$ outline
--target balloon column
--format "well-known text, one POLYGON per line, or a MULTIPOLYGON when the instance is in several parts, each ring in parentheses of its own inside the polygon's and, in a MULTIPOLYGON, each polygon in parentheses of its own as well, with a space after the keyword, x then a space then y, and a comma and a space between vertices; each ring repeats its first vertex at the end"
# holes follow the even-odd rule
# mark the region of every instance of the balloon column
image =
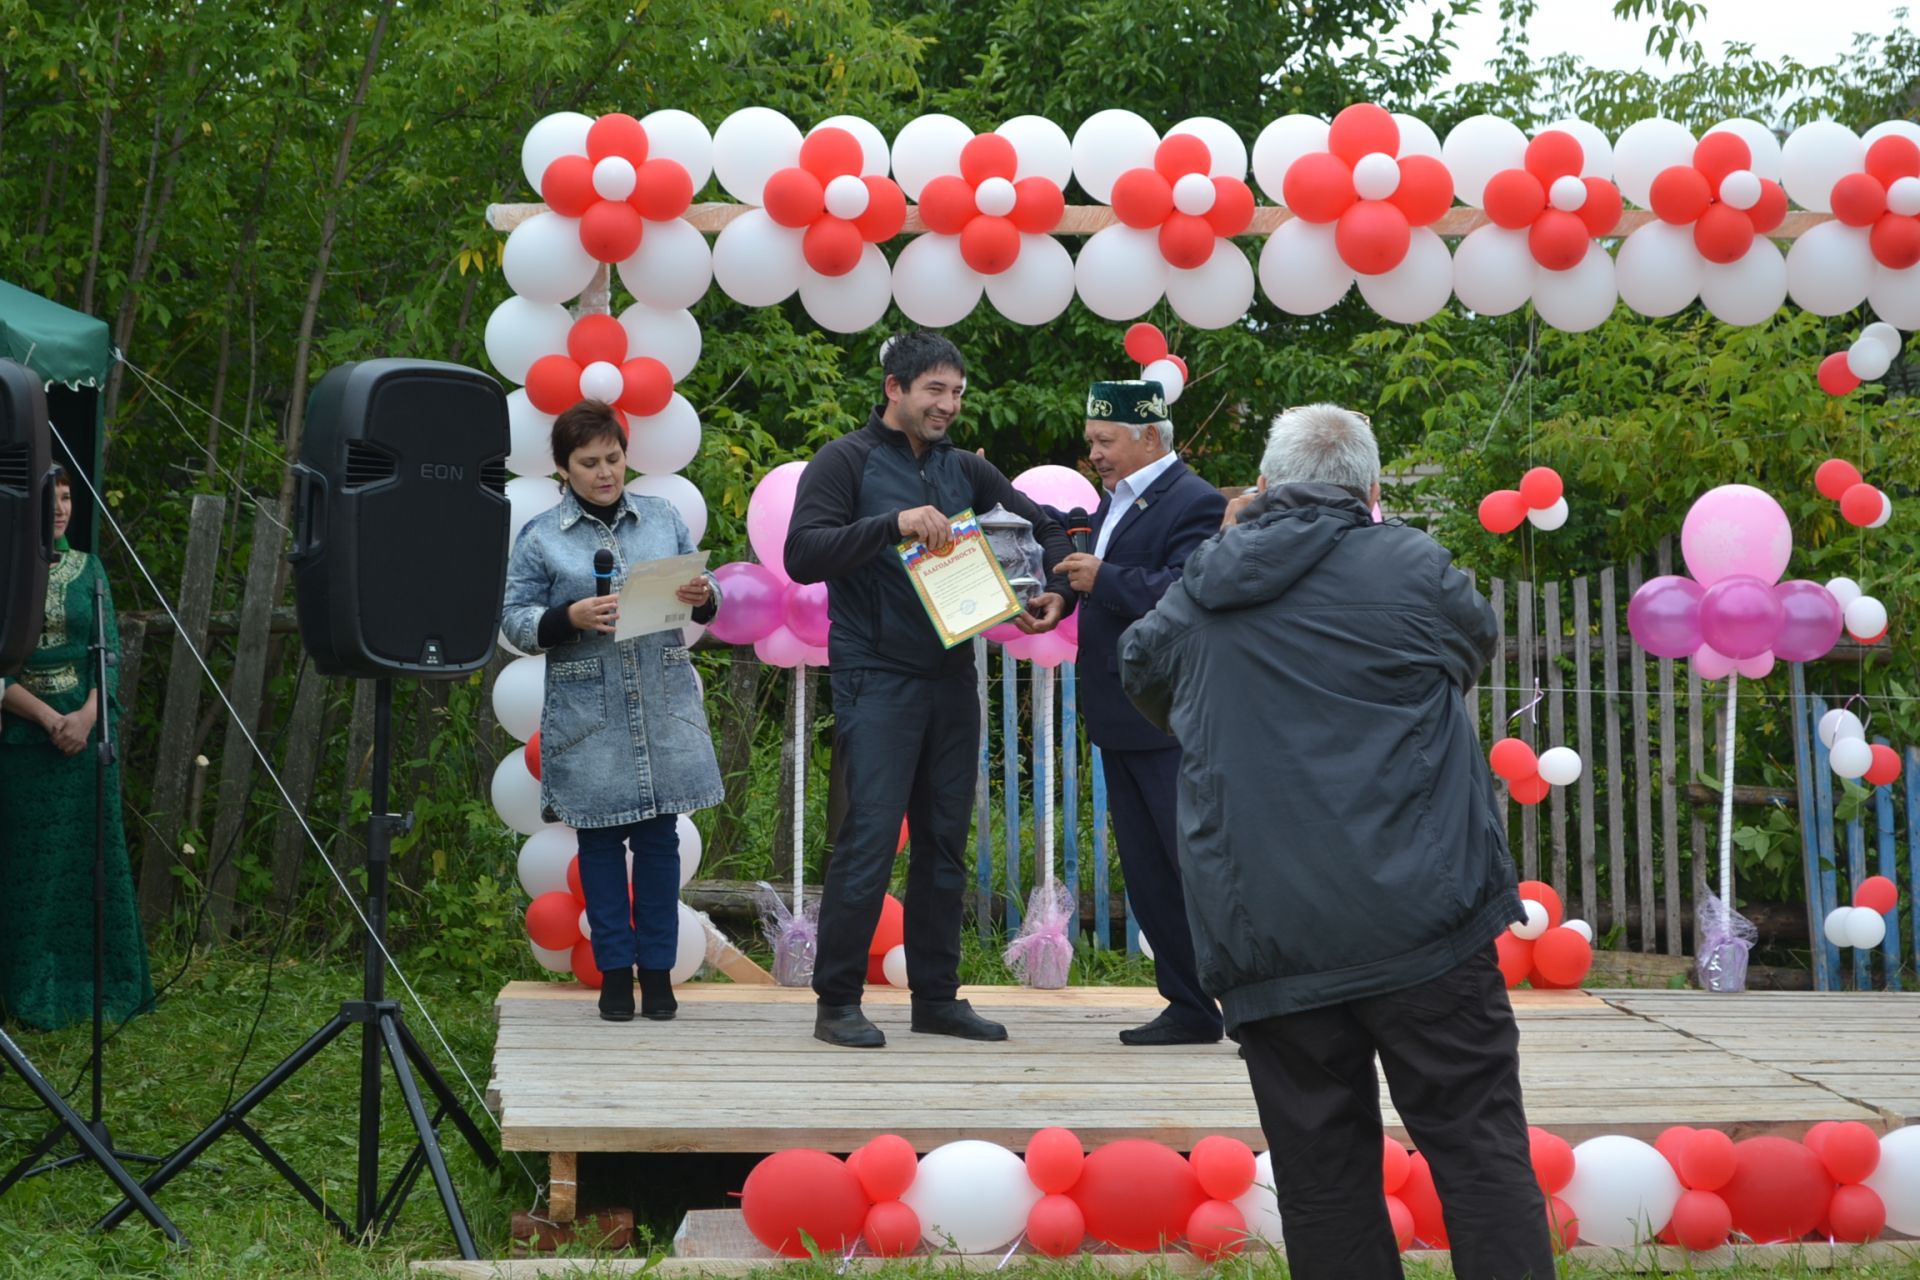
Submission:
POLYGON ((752 644, 761 661, 778 667, 826 666, 829 629, 827 589, 824 584, 794 584, 784 568, 784 549, 797 488, 806 463, 794 460, 773 468, 757 483, 748 503, 747 522, 748 540, 760 562, 729 562, 715 571, 722 588, 723 603, 710 628, 715 637, 732 645, 752 644))
POLYGON ((1569 989, 1579 987, 1592 967, 1593 928, 1585 921, 1566 919, 1559 894, 1543 881, 1522 881, 1518 887, 1526 920, 1514 923, 1495 939, 1499 966, 1509 989, 1528 981, 1537 989, 1569 989))
MULTIPOLYGON (((530 901, 524 917, 533 954, 542 967, 553 972, 572 975, 585 986, 599 988, 602 977, 594 962, 579 871, 576 832, 563 825, 543 825, 529 835, 518 856, 518 878, 530 901)), ((676 985, 691 980, 707 957, 707 923, 684 901, 678 905, 677 951, 670 977, 676 985)), ((701 855, 701 838, 692 821, 683 815, 678 818, 681 869, 679 885, 683 890, 697 872, 701 855)), ((511 755, 502 768, 515 761, 511 755)))

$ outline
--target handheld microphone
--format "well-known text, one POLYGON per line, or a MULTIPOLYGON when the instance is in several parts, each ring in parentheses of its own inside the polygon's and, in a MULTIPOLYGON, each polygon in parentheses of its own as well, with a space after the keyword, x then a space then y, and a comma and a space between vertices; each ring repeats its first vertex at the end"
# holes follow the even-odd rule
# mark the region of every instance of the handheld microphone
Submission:
POLYGON ((614 557, 611 549, 601 548, 594 553, 594 579, 596 596, 605 596, 611 594, 614 565, 614 557))
POLYGON ((1089 515, 1083 507, 1076 507, 1068 513, 1066 530, 1075 553, 1088 553, 1091 549, 1091 532, 1089 515))

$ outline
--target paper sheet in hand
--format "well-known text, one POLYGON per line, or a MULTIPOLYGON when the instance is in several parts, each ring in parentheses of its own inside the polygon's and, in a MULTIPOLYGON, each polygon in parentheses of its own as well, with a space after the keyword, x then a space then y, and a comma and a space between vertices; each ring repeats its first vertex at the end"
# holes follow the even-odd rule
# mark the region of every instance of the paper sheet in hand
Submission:
POLYGON ((678 589, 704 572, 709 558, 705 551, 645 561, 631 566, 620 594, 615 636, 619 640, 680 627, 690 622, 694 607, 677 599, 675 594, 678 589))

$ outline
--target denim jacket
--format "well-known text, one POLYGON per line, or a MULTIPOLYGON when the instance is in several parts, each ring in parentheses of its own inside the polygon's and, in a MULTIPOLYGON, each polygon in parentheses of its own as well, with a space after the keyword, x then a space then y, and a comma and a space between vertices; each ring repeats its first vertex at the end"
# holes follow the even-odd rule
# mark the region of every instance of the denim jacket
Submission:
MULTIPOLYGON (((541 727, 541 805, 546 818, 580 828, 608 827, 710 807, 723 800, 723 789, 706 717, 683 633, 669 630, 616 641, 612 635, 586 631, 547 652, 541 727)), ((695 551, 689 531, 674 505, 660 498, 624 493, 612 529, 585 512, 569 488, 558 505, 529 521, 515 542, 508 569, 503 626, 506 637, 523 652, 537 654, 539 621, 548 608, 594 595, 593 560, 602 547, 614 552, 613 593, 623 588, 631 564, 695 551)))

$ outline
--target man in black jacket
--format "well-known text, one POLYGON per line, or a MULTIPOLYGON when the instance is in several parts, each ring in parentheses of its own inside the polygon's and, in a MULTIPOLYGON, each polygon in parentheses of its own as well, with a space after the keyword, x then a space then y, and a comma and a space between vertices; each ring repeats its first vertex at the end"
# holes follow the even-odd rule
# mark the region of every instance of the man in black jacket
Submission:
MULTIPOLYGON (((951 515, 1002 506, 1030 520, 1050 565, 1072 550, 1061 528, 983 458, 953 447, 948 437, 965 395, 965 364, 958 350, 942 336, 917 331, 891 340, 882 348, 885 400, 862 429, 820 448, 802 474, 784 553, 786 571, 796 583, 828 582, 835 757, 844 765, 849 802, 835 839, 823 893, 813 986, 818 998, 815 1037, 844 1047, 881 1047, 886 1039, 860 1010, 869 946, 888 887, 903 814, 912 840, 904 921, 914 1031, 1003 1041, 1005 1027, 980 1017, 956 997, 969 831, 978 759, 980 726, 972 645, 944 648, 894 548, 904 539, 920 539, 937 552, 951 540, 951 515)), ((1015 621, 1028 633, 1045 632, 1059 623, 1073 595, 1058 575, 1015 621)))
POLYGON ((1180 786, 1182 866, 1202 985, 1221 1001, 1228 1033, 1241 1041, 1274 1166, 1289 1266, 1300 1279, 1400 1277, 1398 1250, 1383 1200, 1377 1052, 1398 1113, 1435 1173, 1457 1274, 1483 1280, 1545 1280, 1555 1274, 1542 1194, 1532 1172, 1518 1070, 1518 1032, 1491 944, 1501 928, 1524 918, 1488 768, 1462 695, 1489 661, 1495 636, 1493 611, 1425 533, 1370 519, 1380 476, 1377 447, 1366 419, 1328 404, 1282 414, 1262 458, 1261 492, 1188 560, 1182 581, 1121 642, 1122 681, 1139 710, 1180 738, 1185 754, 1180 786))

